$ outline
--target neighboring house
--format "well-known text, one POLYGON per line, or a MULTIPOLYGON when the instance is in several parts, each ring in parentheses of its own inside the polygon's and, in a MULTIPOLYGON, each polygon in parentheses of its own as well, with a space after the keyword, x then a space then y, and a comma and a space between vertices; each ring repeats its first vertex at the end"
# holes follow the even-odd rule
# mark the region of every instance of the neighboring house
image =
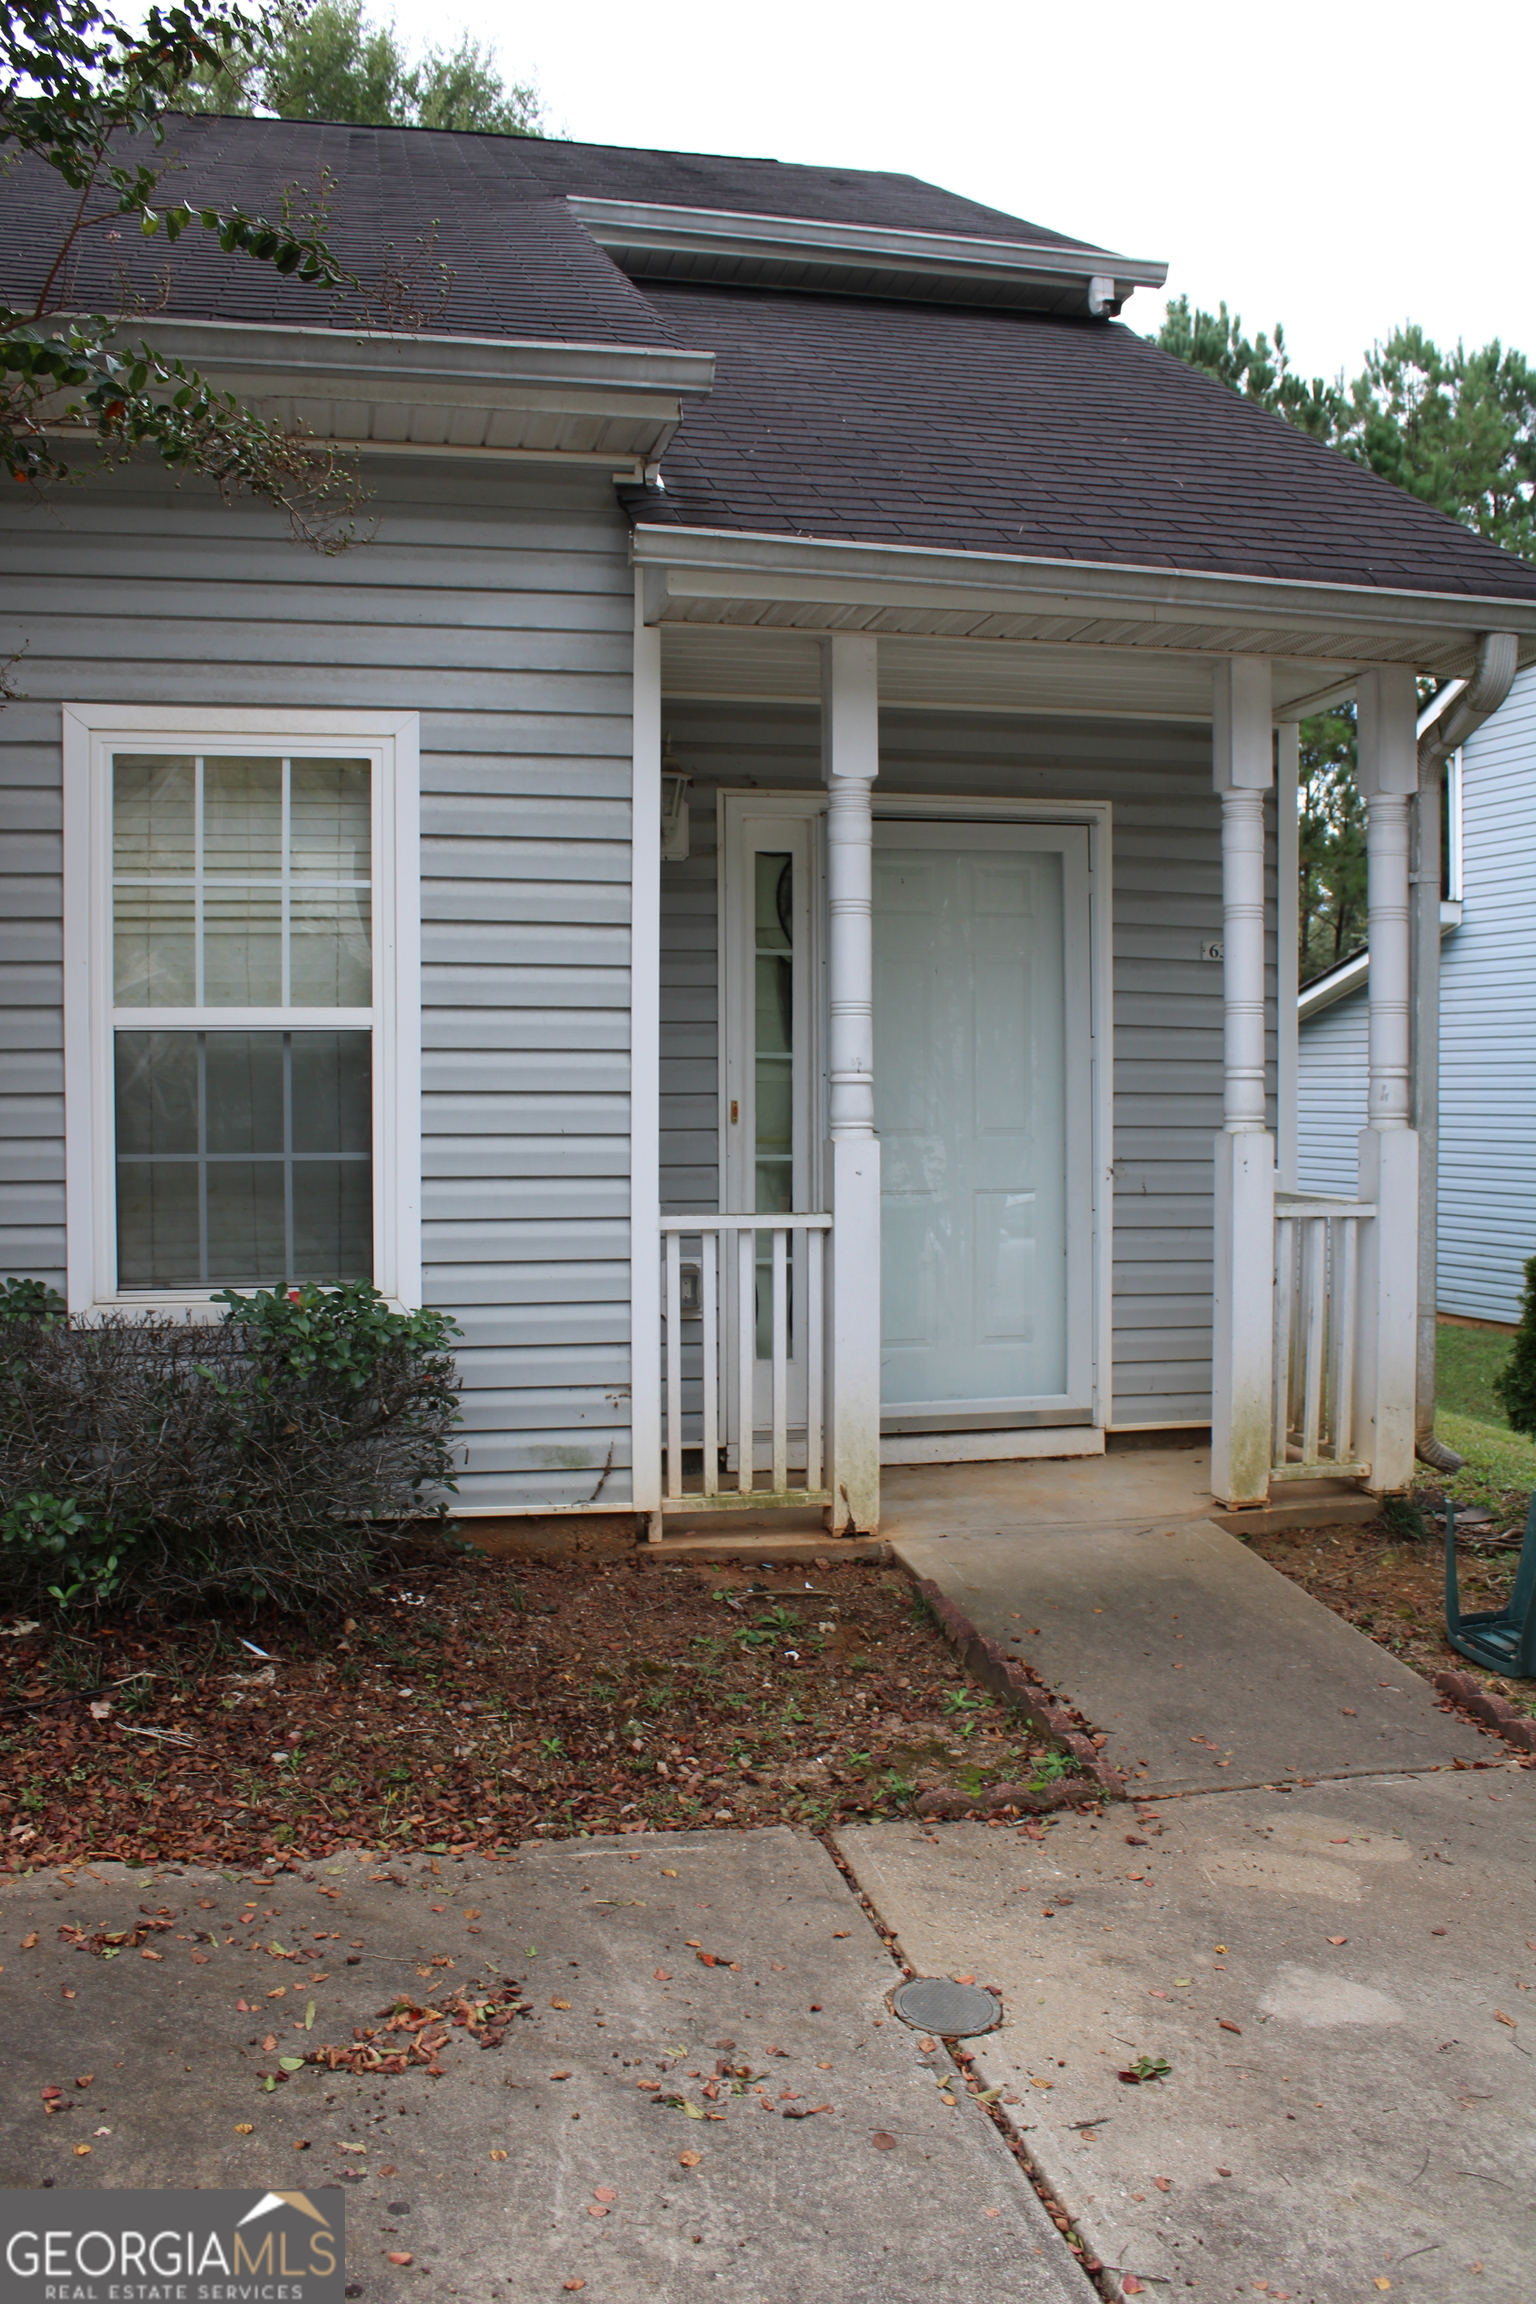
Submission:
MULTIPOLYGON (((1467 739, 1451 764, 1440 990, 1437 1308, 1445 1313, 1512 1325, 1519 1316, 1525 1259, 1536 1253, 1536 674, 1522 672, 1498 713, 1467 739)), ((1362 952, 1300 991, 1298 1181, 1303 1192, 1353 1191, 1357 1135, 1366 1114, 1369 953, 1362 952)))
MULTIPOLYGON (((447 1307, 464 1326, 466 1512, 697 1511, 701 1502, 817 1503, 837 1529, 877 1526, 881 1465, 1091 1452, 1115 1432, 1212 1427, 1215 1492, 1236 1503, 1321 1466, 1392 1489, 1411 1471, 1417 1143, 1409 1121, 1402 937, 1377 949, 1378 1044, 1362 1200, 1324 1218, 1275 1195, 1274 1128, 1292 1117, 1273 756, 1324 698, 1357 692, 1379 918, 1407 903, 1416 671, 1472 679, 1458 712, 1472 721, 1536 648, 1536 572, 1158 351, 1113 316, 1162 272, 900 176, 422 131, 202 119, 175 131, 197 188, 257 210, 327 170, 333 239, 358 270, 426 244, 388 325, 192 244, 125 258, 152 308, 132 325, 360 456, 375 490, 372 539, 333 561, 298 552, 271 513, 136 462, 39 503, 10 491, 0 585, 24 697, 0 713, 5 869, 4 1265, 64 1285, 76 1310, 202 1307, 217 1286, 371 1275, 392 1298, 447 1307)), ((5 284, 23 295, 55 244, 64 202, 27 169, 6 181, 5 284)), ((118 249, 87 246, 75 289, 84 310, 112 298, 118 249)))

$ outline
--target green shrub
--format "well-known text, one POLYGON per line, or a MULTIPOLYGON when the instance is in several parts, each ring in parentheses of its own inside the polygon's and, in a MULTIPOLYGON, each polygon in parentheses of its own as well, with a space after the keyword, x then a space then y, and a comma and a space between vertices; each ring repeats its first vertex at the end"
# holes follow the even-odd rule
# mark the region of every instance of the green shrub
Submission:
POLYGON ((368 1576, 381 1525, 443 1514, 454 1482, 451 1432, 458 1419, 452 1319, 436 1311, 393 1312, 370 1284, 223 1295, 223 1320, 203 1325, 153 1316, 70 1320, 56 1296, 34 1283, 12 1282, 0 1290, 0 1598, 77 1607, 116 1598, 155 1603, 222 1596, 293 1604, 348 1595, 368 1576))
POLYGON ((1536 1256, 1524 1264, 1525 1283, 1520 1321, 1505 1365, 1493 1381, 1493 1391, 1513 1431, 1536 1437, 1536 1256))

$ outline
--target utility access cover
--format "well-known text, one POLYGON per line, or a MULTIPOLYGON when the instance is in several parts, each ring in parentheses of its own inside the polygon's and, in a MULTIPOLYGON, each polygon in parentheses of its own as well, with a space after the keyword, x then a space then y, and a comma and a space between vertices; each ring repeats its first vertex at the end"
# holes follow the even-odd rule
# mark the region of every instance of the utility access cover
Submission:
POLYGON ((949 2038, 979 2035, 993 2028, 1000 2022, 1001 2008, 997 1997, 987 1989, 972 1985, 961 1985, 946 1977, 919 1978, 904 1982, 892 1996, 891 2005, 896 2015, 916 2029, 949 2038))

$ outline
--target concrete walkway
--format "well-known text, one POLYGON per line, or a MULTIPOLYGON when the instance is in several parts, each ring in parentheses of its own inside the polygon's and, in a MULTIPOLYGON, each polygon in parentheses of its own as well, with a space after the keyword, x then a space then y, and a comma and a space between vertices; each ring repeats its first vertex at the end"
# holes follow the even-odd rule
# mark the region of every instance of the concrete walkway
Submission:
POLYGON ((1303 2304, 1361 2304, 1391 2291, 1392 2304, 1528 2304, 1536 2259, 1536 1909, 1531 1886, 1536 1779, 1503 1767, 1170 1801, 1143 1823, 1130 1810, 1064 1818, 1038 1839, 964 1823, 923 1832, 897 1823, 840 1832, 839 1846, 907 1958, 927 1973, 970 1973, 1004 1988, 1006 2027, 974 2046, 985 2084, 999 2087, 1036 2163, 1105 2265, 1138 2277, 1148 2295, 1303 2304), (1167 2060, 1166 2079, 1132 2086, 1116 2077, 1143 2056, 1167 2060))
POLYGON ((1452 1765, 1487 1753, 1486 1739, 1439 1708, 1430 1686, 1209 1520, 1163 1518, 1148 1525, 1089 1523, 995 1535, 898 1537, 892 1550, 913 1575, 932 1579, 974 1624, 1075 1703, 1108 1738, 1106 1754, 1141 1789, 1163 1794, 1452 1765))
POLYGON ((993 2296, 1015 2304, 1092 2304, 1089 2288, 986 2115, 934 2086, 953 2067, 889 2014, 884 1997, 900 1977, 868 1919, 823 1848, 785 1831, 670 1835, 525 1848, 513 1861, 334 1862, 256 1885, 215 1873, 88 1867, 0 1886, 0 1960, 7 2011, 0 2186, 345 2188, 348 2295, 379 2304, 432 2292, 493 2304, 526 2304, 585 2288, 590 2304, 733 2297, 745 2304, 821 2304, 826 2295, 926 2304, 937 2292, 993 2296), (347 2045, 403 1995, 424 2003, 511 1975, 533 2006, 492 2053, 450 2025, 437 2078, 420 2065, 388 2080, 305 2067, 268 2093, 258 2076, 320 2044, 347 2045), (60 1937, 61 1927, 120 1932, 162 1922, 109 1959, 60 1937))

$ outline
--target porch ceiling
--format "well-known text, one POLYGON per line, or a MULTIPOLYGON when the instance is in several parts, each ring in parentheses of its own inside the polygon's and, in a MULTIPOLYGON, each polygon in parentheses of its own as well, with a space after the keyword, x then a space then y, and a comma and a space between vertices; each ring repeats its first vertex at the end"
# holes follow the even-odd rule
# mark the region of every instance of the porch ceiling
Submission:
MULTIPOLYGON (((901 637, 880 639, 879 682, 883 707, 1200 721, 1211 717, 1213 655, 1121 647, 901 637)), ((816 638, 799 632, 669 623, 662 626, 663 692, 677 698, 818 703, 820 696, 820 653, 816 638)), ((1273 665, 1275 710, 1280 717, 1318 709, 1326 698, 1347 689, 1357 667, 1316 661, 1277 659, 1273 665)))

